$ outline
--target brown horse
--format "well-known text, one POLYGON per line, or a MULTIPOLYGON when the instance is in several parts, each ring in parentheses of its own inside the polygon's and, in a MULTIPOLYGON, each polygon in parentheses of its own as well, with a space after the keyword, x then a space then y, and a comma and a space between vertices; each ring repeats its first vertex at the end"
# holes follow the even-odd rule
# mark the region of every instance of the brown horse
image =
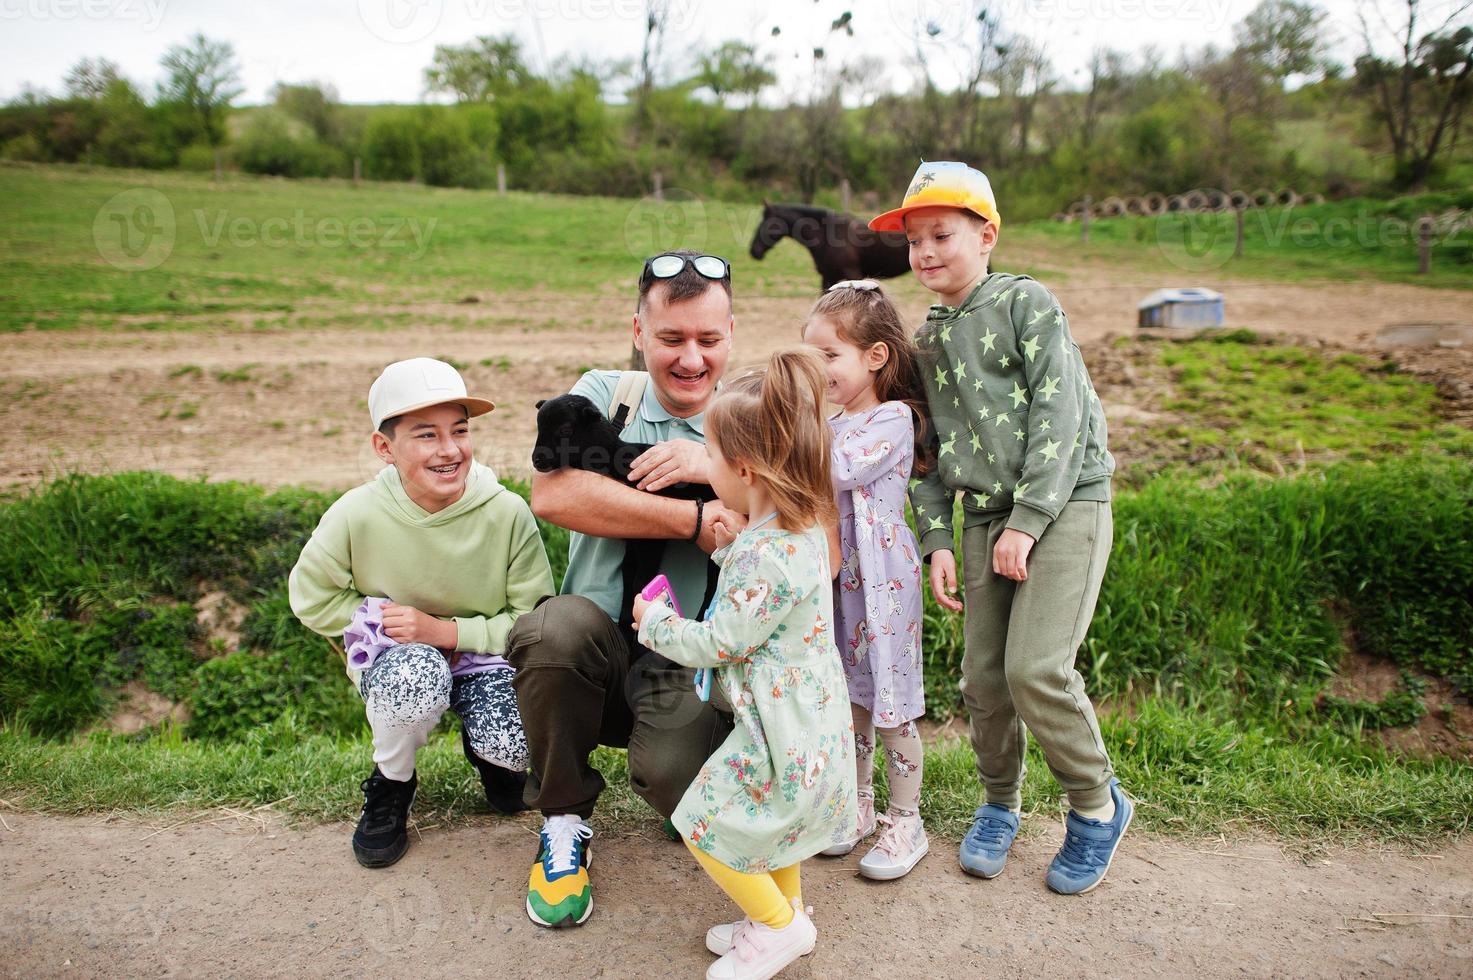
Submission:
POLYGON ((874 232, 862 221, 849 215, 819 207, 793 204, 772 205, 764 202, 763 214, 750 245, 750 255, 759 261, 782 237, 791 237, 810 251, 825 291, 836 282, 849 279, 896 277, 909 271, 908 246, 904 234, 874 232))

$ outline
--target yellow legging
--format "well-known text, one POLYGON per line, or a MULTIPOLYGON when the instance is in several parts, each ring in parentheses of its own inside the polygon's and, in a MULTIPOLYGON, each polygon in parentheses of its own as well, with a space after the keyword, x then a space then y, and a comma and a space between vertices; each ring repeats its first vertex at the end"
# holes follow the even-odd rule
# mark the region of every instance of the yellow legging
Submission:
POLYGON ((776 929, 785 928, 794 918, 793 900, 801 901, 800 864, 796 863, 770 872, 753 874, 736 871, 696 848, 687 840, 685 844, 705 871, 740 908, 752 920, 776 929))

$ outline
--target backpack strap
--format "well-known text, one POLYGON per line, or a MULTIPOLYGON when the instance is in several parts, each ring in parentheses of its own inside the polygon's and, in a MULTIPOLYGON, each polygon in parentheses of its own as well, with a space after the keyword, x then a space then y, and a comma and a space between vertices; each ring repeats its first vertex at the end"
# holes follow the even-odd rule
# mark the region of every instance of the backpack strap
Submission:
POLYGON ((645 371, 625 371, 621 373, 608 408, 609 417, 621 430, 629 425, 642 400, 649 381, 649 373, 645 371))

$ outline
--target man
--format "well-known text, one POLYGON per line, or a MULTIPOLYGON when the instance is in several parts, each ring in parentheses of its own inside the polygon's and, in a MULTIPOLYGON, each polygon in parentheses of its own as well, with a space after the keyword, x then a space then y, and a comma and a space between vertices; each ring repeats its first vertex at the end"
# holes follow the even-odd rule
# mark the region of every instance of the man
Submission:
MULTIPOLYGON (((658 496, 653 492, 678 482, 709 483, 702 417, 728 364, 734 328, 729 264, 719 257, 678 250, 650 258, 641 273, 632 340, 646 361, 650 379, 623 435, 627 441, 655 444, 635 462, 628 486, 604 476, 570 468, 533 474, 531 507, 538 517, 573 531, 562 594, 547 599, 519 619, 508 638, 508 659, 516 670, 514 685, 524 721, 532 770, 524 795, 527 806, 541 810, 546 819, 529 879, 527 911, 534 924, 552 927, 582 924, 592 912, 587 822, 605 782, 587 758, 599 744, 628 747, 631 788, 667 818, 699 769, 731 729, 730 713, 698 699, 691 672, 639 647, 629 622, 618 622, 622 605, 624 538, 666 539, 662 566, 683 609, 700 614, 717 521, 739 529, 745 519, 714 501, 704 504, 658 496)), ((622 372, 590 371, 572 387, 607 415, 622 372)))

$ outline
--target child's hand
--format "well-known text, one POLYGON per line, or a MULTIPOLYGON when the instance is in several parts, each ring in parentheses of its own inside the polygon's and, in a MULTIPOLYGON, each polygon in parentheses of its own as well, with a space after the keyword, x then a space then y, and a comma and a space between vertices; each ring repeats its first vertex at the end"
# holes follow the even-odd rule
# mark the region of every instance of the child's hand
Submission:
POLYGON ((455 623, 431 616, 413 607, 389 602, 382 607, 383 632, 397 643, 421 643, 444 650, 454 650, 458 641, 458 631, 455 623))
POLYGON ((994 549, 993 560, 993 568, 995 573, 1018 582, 1026 581, 1028 577, 1026 566, 1027 559, 1035 542, 1034 538, 1026 533, 1015 529, 1010 528, 1003 531, 994 549))
POLYGON ((633 625, 636 630, 640 629, 644 615, 650 608, 658 603, 668 605, 665 595, 662 593, 653 600, 648 600, 637 594, 634 598, 633 609, 633 625))
POLYGON ((961 612, 963 608, 962 602, 956 598, 958 587, 958 578, 956 562, 952 551, 943 549, 932 553, 930 557, 930 582, 933 595, 939 605, 952 612, 961 612))
POLYGON ((698 547, 709 555, 734 540, 736 536, 746 525, 746 517, 723 506, 718 501, 712 501, 705 506, 703 513, 703 525, 697 540, 698 547))
POLYGON ((724 519, 718 518, 713 524, 713 533, 715 546, 718 550, 731 544, 736 539, 738 531, 727 524, 724 519))

